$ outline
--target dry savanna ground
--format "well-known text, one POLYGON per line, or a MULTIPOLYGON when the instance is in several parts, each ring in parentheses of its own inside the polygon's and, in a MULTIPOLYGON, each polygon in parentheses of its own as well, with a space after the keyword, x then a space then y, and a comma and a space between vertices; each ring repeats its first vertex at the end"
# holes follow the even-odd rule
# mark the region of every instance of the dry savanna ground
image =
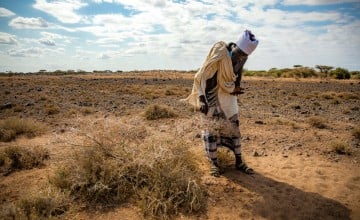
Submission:
POLYGON ((220 163, 226 172, 218 178, 209 175, 209 168, 199 136, 200 130, 200 113, 179 100, 186 97, 191 91, 193 74, 170 71, 149 71, 135 73, 50 76, 43 75, 15 76, 0 76, 0 219, 36 219, 43 218, 66 219, 132 219, 153 218, 186 219, 360 219, 360 84, 359 80, 259 78, 245 77, 242 85, 246 92, 238 97, 243 157, 256 172, 253 176, 234 170, 234 156, 224 148, 219 151, 220 163))

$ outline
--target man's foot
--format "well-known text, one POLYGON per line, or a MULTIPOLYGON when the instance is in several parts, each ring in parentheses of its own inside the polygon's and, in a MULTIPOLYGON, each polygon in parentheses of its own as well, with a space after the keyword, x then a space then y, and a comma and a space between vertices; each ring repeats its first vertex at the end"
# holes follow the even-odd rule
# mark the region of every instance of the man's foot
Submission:
POLYGON ((254 174, 254 170, 246 165, 246 163, 242 162, 243 163, 238 163, 235 165, 236 169, 241 171, 247 174, 254 174))
POLYGON ((212 164, 210 168, 210 175, 214 176, 215 177, 220 177, 221 173, 221 171, 219 167, 213 164, 212 164))

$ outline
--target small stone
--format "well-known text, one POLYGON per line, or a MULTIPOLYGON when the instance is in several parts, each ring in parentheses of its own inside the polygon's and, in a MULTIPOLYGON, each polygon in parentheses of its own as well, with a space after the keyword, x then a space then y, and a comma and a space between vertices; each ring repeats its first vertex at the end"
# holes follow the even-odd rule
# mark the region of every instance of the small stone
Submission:
POLYGON ((10 103, 6 103, 1 106, 0 105, 0 110, 7 109, 9 109, 13 107, 13 104, 9 102, 10 103))

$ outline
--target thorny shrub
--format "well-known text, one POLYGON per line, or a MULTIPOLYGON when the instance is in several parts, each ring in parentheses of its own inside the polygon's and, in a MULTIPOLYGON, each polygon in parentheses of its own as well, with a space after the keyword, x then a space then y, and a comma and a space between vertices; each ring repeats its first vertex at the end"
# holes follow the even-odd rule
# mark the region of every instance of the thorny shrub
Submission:
POLYGON ((205 188, 200 181, 200 172, 197 165, 196 159, 185 144, 179 142, 162 140, 157 141, 144 139, 140 142, 133 143, 135 130, 124 126, 119 126, 119 131, 110 130, 105 128, 103 132, 99 132, 94 135, 86 135, 85 141, 77 147, 78 150, 66 166, 59 167, 50 179, 51 183, 64 191, 69 192, 74 199, 87 207, 105 208, 118 205, 125 202, 130 202, 137 205, 145 217, 166 218, 180 213, 187 214, 201 213, 206 207, 207 200, 205 188), (122 137, 117 134, 128 134, 122 137))

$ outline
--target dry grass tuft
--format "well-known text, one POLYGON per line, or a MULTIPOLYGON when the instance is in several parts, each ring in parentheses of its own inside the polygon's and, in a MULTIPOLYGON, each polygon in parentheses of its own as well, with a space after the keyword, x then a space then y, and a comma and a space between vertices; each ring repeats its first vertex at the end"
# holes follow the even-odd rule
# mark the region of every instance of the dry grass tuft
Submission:
POLYGON ((337 153, 338 154, 347 155, 351 155, 352 152, 351 151, 350 147, 347 143, 340 141, 334 141, 330 143, 332 151, 337 153))
POLYGON ((27 196, 23 198, 15 204, 11 203, 3 207, 0 214, 0 219, 51 219, 55 217, 60 216, 69 210, 71 202, 68 196, 61 192, 49 188, 46 192, 40 192, 39 195, 35 195, 27 196))
POLYGON ((34 137, 34 136, 42 134, 46 129, 45 125, 30 119, 24 119, 12 117, 7 119, 3 120, 0 121, 0 141, 7 142, 11 141, 15 139, 19 136, 21 135, 25 135, 28 137, 34 137))
MULTIPOLYGON (((204 211, 206 204, 206 192, 200 181, 200 172, 197 166, 196 159, 186 146, 173 141, 163 141, 137 144, 136 148, 127 140, 112 134, 108 131, 104 131, 104 134, 99 134, 88 139, 67 166, 58 168, 54 176, 50 178, 50 182, 62 190, 70 192, 73 198, 89 207, 105 208, 118 205, 124 202, 133 202, 138 206, 145 217, 158 218, 168 218, 179 213, 190 214, 204 211)), ((119 134, 128 132, 115 132, 119 134)))
POLYGON ((155 120, 163 118, 172 118, 178 116, 171 109, 165 106, 153 105, 152 105, 148 107, 145 112, 145 116, 147 120, 155 120))
POLYGON ((345 92, 341 93, 340 94, 339 92, 338 97, 343 99, 348 100, 352 99, 357 100, 359 99, 359 95, 355 93, 345 92))
POLYGON ((325 119, 317 116, 312 116, 314 117, 310 117, 308 121, 309 121, 309 124, 313 127, 320 129, 324 129, 328 127, 327 126, 325 122, 325 119))
POLYGON ((14 171, 24 169, 29 169, 43 165, 45 160, 49 159, 49 153, 47 149, 41 147, 29 148, 22 147, 16 146, 10 146, 5 148, 0 151, 0 162, 1 170, 6 176, 14 171))
POLYGON ((357 127, 352 130, 352 135, 358 140, 360 140, 360 127, 357 127))

